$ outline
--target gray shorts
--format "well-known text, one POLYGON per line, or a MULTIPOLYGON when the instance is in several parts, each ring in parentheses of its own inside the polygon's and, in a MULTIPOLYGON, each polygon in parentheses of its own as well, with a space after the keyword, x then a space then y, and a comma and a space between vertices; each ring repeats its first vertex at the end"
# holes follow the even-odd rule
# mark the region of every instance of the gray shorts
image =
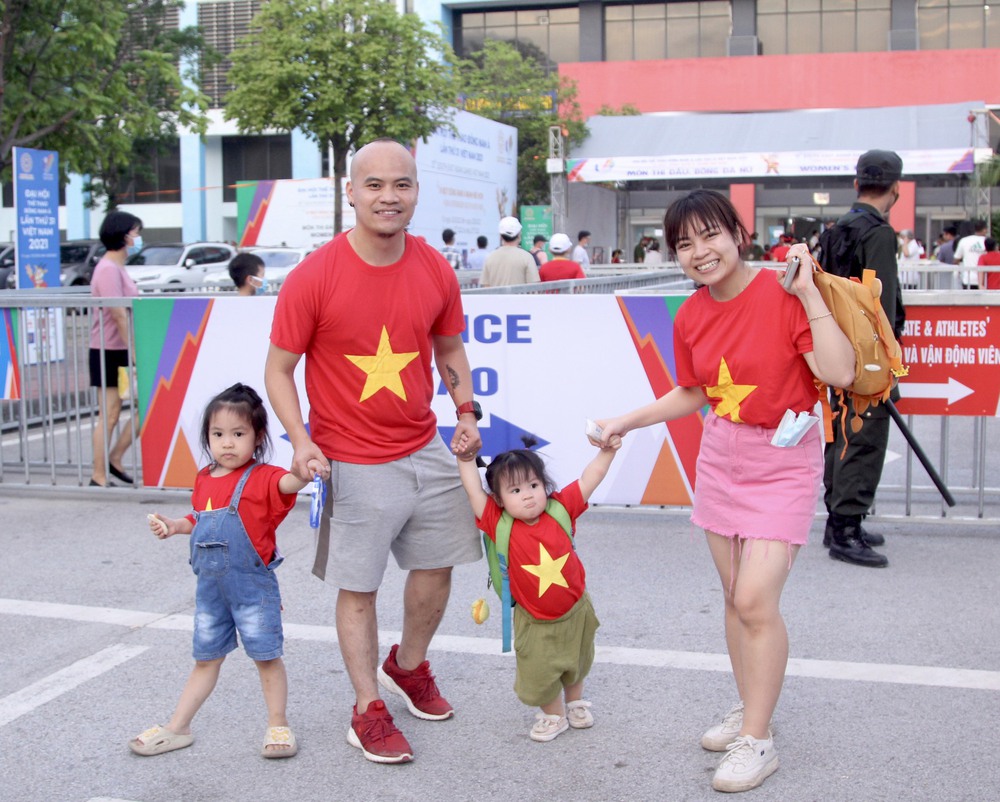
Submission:
POLYGON ((469 501, 461 484, 455 460, 439 437, 435 436, 429 444, 411 455, 388 463, 360 464, 332 461, 326 506, 321 521, 313 573, 339 588, 357 592, 375 592, 381 584, 390 550, 401 570, 433 569, 474 562, 482 557, 481 543, 469 501))

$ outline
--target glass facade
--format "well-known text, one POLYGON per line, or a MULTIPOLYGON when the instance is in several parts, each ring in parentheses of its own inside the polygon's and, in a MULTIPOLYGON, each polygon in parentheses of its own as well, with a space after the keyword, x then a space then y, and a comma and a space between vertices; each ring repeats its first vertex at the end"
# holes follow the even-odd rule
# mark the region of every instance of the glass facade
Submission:
POLYGON ((228 202, 236 200, 236 182, 251 180, 282 179, 292 178, 291 141, 290 135, 279 135, 253 136, 227 136, 222 139, 223 183, 223 201, 228 202))
POLYGON ((988 2, 980 0, 917 0, 917 22, 920 50, 993 48, 1000 47, 1000 3, 993 9, 988 2))
POLYGON ((528 10, 510 10, 455 13, 456 41, 454 47, 460 55, 467 56, 480 49, 486 38, 512 42, 524 53, 533 57, 549 71, 556 69, 558 63, 579 61, 580 51, 579 11, 577 7, 563 7, 543 8, 528 10))
POLYGON ((148 203, 180 203, 181 166, 179 141, 174 140, 159 153, 151 153, 141 170, 134 171, 131 180, 118 199, 119 203, 139 204, 148 203))
POLYGON ((652 4, 609 5, 604 7, 605 35, 605 61, 624 61, 675 58, 721 57, 727 54, 727 42, 732 26, 729 0, 707 0, 703 2, 677 2, 652 4))
POLYGON ((891 19, 891 0, 757 0, 757 33, 763 55, 827 53, 834 52, 870 52, 887 51, 891 19))

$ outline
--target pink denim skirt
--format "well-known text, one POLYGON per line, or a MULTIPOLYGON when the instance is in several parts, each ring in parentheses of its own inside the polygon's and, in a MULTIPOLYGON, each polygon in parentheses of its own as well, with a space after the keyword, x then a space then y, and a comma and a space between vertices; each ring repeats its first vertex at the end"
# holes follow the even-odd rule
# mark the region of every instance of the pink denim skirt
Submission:
POLYGON ((777 447, 769 444, 775 430, 747 424, 736 424, 709 412, 706 418, 696 469, 696 483, 691 520, 696 526, 726 537, 771 540, 797 545, 805 545, 815 516, 824 469, 820 426, 813 426, 800 443, 793 447, 777 447))

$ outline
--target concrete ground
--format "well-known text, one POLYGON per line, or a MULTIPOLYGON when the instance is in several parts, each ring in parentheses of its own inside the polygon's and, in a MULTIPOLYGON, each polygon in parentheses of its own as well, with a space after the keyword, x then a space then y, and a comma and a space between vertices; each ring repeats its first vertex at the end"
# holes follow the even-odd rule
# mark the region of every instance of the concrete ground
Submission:
MULTIPOLYGON (((149 802, 259 799, 320 800, 703 800, 720 798, 708 785, 720 756, 701 750, 699 737, 735 700, 722 631, 723 595, 701 534, 692 528, 685 513, 597 508, 580 519, 578 543, 599 617, 598 660, 586 685, 597 723, 592 730, 572 731, 545 745, 526 737, 534 715, 512 694, 513 658, 500 653, 498 616, 477 627, 468 613, 473 599, 487 594, 485 562, 456 569, 452 600, 429 655, 440 686, 458 713, 446 722, 416 721, 395 696, 386 702, 416 751, 413 763, 397 766, 372 765, 345 741, 353 697, 334 638, 332 591, 310 574, 313 543, 306 506, 300 505, 278 533, 286 561, 279 571, 284 603, 290 720, 301 746, 297 757, 280 762, 258 756, 266 722, 256 671, 241 650, 227 659, 218 687, 194 722, 193 747, 148 759, 130 753, 125 741, 152 724, 166 722, 191 666, 190 633, 194 588, 183 536, 160 543, 146 529, 145 514, 155 509, 175 516, 186 510, 186 494, 149 492, 98 493, 0 488, 0 542, 7 567, 0 582, 0 755, 0 802, 149 802)), ((782 602, 792 646, 787 678, 775 719, 780 768, 749 800, 978 800, 996 797, 997 767, 989 749, 1000 721, 1000 617, 996 597, 1000 536, 995 527, 946 521, 934 524, 882 520, 871 525, 886 534, 890 568, 876 571, 832 561, 820 546, 820 522, 791 573, 782 602)), ((383 655, 398 636, 403 574, 391 566, 378 604, 383 655)))

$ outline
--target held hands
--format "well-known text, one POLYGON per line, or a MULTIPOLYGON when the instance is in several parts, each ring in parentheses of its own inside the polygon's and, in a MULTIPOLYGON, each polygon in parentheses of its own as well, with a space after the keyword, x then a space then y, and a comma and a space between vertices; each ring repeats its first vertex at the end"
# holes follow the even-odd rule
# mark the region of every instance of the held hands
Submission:
POLYGON ((590 442, 595 446, 604 450, 616 450, 620 448, 622 444, 622 440, 620 435, 608 429, 608 422, 603 420, 597 422, 588 419, 586 426, 586 434, 590 442))
POLYGON ((314 479, 317 474, 324 480, 329 479, 331 471, 329 462, 325 457, 318 459, 311 457, 306 461, 306 467, 309 474, 310 480, 314 479))
POLYGON ((330 472, 329 463, 322 451, 312 440, 307 440, 295 446, 290 471, 298 478, 307 484, 313 480, 318 472, 324 479, 328 477, 330 472))
POLYGON ((473 416, 467 415, 459 419, 451 442, 451 450, 460 460, 471 461, 475 459, 481 448, 482 444, 481 436, 475 419, 467 420, 473 416))

